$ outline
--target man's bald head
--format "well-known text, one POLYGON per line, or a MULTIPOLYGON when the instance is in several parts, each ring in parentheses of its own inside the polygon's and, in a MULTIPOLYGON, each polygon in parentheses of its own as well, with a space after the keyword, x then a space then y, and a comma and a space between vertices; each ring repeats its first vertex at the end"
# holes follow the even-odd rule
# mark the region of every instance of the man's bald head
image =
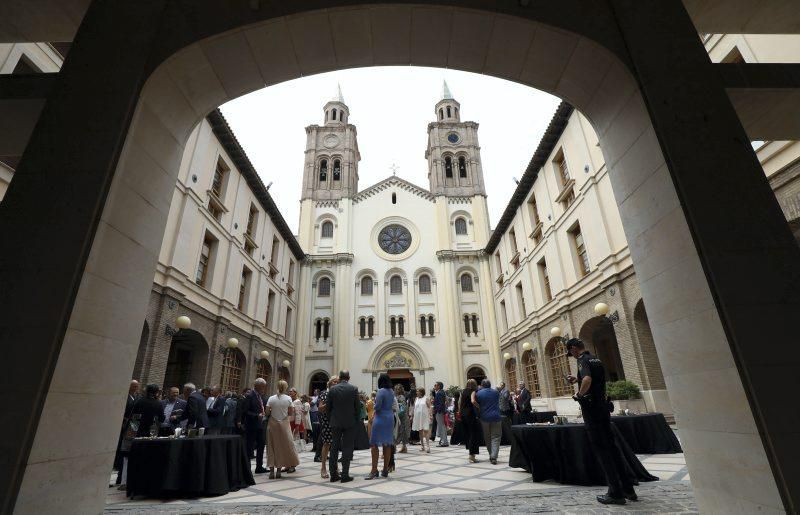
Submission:
POLYGON ((132 380, 129 387, 129 393, 130 395, 134 395, 138 392, 140 384, 137 380, 132 380))

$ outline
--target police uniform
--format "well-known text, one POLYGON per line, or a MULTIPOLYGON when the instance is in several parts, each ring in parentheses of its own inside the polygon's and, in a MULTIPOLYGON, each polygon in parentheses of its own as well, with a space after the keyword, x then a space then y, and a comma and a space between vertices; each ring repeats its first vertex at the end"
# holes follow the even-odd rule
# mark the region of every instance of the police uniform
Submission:
POLYGON ((617 499, 624 499, 626 494, 630 495, 634 493, 632 480, 626 472, 626 466, 623 460, 621 451, 617 446, 612 432, 609 405, 605 391, 605 371, 601 360, 588 351, 584 351, 577 359, 578 367, 578 373, 577 377, 579 386, 584 377, 590 376, 592 380, 588 393, 578 399, 582 409, 582 413, 592 450, 605 475, 608 486, 608 496, 617 499))

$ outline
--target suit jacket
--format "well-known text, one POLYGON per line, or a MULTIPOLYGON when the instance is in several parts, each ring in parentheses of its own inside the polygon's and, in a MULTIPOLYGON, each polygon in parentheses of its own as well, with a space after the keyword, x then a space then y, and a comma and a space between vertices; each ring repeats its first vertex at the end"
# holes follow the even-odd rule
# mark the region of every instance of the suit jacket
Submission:
MULTIPOLYGON (((187 405, 186 401, 180 398, 179 397, 176 401, 170 416, 176 415, 177 417, 176 421, 169 420, 165 420, 165 423, 169 424, 173 429, 178 427, 182 418, 183 413, 185 413, 187 405)), ((167 399, 161 401, 162 414, 167 403, 167 399)))
POLYGON ((154 398, 145 397, 139 399, 132 408, 130 415, 141 414, 140 424, 137 433, 137 437, 149 436, 151 427, 155 419, 159 427, 164 418, 163 409, 159 400, 154 398))
POLYGON ((207 411, 210 427, 215 428, 220 428, 225 427, 224 413, 226 404, 226 399, 221 395, 216 397, 211 406, 207 411))
POLYGON ((343 381, 338 384, 329 390, 328 397, 326 402, 329 421, 330 428, 352 428, 356 425, 361 407, 357 388, 346 381, 343 381))
POLYGON ((224 423, 223 427, 232 428, 236 426, 237 416, 238 400, 234 398, 229 398, 225 400, 226 411, 224 415, 224 423))
POLYGON ((130 420, 132 409, 138 396, 133 396, 129 394, 126 400, 126 405, 123 418, 122 425, 122 432, 124 433, 127 427, 128 421, 130 420))
POLYGON ((209 427, 209 421, 206 406, 206 400, 200 392, 196 391, 188 397, 186 409, 183 414, 181 419, 187 419, 187 428, 205 428, 209 427))
POLYGON ((435 392, 434 403, 434 413, 445 413, 446 409, 446 394, 443 389, 435 392))
POLYGON ((522 413, 527 413, 531 411, 531 407, 530 403, 531 397, 530 392, 526 388, 522 388, 518 400, 519 408, 522 413))
POLYGON ((243 412, 244 424, 246 428, 255 429, 263 428, 266 421, 266 417, 259 419, 259 414, 261 414, 266 407, 266 401, 256 390, 252 390, 245 398, 242 408, 243 412))

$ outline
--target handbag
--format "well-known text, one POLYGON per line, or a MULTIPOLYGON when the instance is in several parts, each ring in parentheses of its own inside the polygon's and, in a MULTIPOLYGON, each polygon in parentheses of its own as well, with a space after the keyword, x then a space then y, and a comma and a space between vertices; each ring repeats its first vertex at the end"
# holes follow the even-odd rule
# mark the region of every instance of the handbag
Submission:
POLYGON ((131 418, 126 429, 119 449, 123 452, 129 452, 131 448, 132 442, 136 437, 141 423, 141 414, 134 414, 131 418))

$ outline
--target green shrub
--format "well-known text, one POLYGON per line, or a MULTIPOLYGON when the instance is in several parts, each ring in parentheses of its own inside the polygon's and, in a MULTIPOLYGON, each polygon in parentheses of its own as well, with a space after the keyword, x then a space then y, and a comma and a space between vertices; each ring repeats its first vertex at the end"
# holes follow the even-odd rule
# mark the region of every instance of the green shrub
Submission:
POLYGON ((622 400, 637 399, 641 397, 639 386, 627 380, 619 380, 621 381, 610 382, 606 384, 606 390, 607 394, 611 400, 622 400))
POLYGON ((456 397, 454 396, 462 390, 458 387, 460 386, 452 385, 447 388, 446 392, 449 397, 456 397))

